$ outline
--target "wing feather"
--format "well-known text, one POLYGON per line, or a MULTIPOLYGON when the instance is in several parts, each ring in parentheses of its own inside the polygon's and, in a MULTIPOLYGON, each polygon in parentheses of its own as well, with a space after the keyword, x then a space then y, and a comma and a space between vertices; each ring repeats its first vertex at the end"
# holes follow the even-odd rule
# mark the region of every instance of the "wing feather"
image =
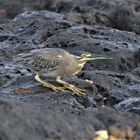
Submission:
POLYGON ((23 53, 18 55, 16 58, 15 64, 18 64, 23 65, 37 72, 42 71, 46 72, 51 71, 56 70, 63 59, 64 55, 67 52, 61 49, 57 49, 47 48, 45 49, 41 49, 33 50, 27 53, 23 53))
POLYGON ((62 58, 58 57, 53 58, 49 57, 46 57, 44 58, 38 55, 31 58, 27 58, 29 57, 25 58, 24 62, 23 60, 23 65, 24 65, 31 68, 36 71, 38 72, 41 71, 47 71, 47 72, 51 71, 56 70, 62 60, 62 58))

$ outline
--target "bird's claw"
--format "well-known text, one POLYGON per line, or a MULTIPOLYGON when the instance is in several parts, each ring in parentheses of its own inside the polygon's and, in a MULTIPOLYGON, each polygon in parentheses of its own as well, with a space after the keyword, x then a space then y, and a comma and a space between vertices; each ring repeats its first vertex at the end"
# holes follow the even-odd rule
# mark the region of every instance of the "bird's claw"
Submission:
MULTIPOLYGON (((62 91, 63 92, 67 92, 65 89, 65 87, 61 87, 50 85, 49 84, 49 88, 50 88, 56 92, 62 91)), ((44 84, 43 85, 44 87, 48 87, 48 85, 44 84)))
POLYGON ((78 94, 82 95, 86 95, 85 90, 86 92, 86 90, 75 87, 74 90, 75 93, 78 94))
POLYGON ((79 95, 86 95, 85 91, 87 90, 76 87, 73 85, 69 85, 68 89, 72 90, 73 92, 79 95))

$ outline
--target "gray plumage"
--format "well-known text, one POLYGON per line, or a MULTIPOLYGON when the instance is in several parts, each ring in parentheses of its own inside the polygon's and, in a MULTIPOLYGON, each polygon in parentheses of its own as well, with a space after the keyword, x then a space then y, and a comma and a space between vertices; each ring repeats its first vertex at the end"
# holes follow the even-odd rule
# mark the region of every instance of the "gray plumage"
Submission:
POLYGON ((67 76, 74 75, 80 72, 84 65, 86 61, 80 61, 81 57, 73 55, 66 51, 62 49, 56 48, 46 48, 44 49, 39 49, 33 50, 29 52, 18 55, 16 62, 17 63, 21 64, 31 69, 37 73, 41 74, 45 76, 55 77, 59 76, 63 76, 65 75, 67 76))
MULTIPOLYGON (((18 55, 15 63, 18 64, 23 65, 31 69, 36 73, 35 77, 36 81, 40 82, 42 85, 55 91, 61 91, 65 92, 66 91, 65 88, 70 90, 79 95, 85 95, 85 90, 74 86, 65 81, 64 82, 61 78, 64 76, 66 76, 70 77, 75 75, 79 73, 84 66, 86 62, 90 60, 105 59, 111 59, 109 58, 102 57, 92 58, 90 54, 81 54, 81 56, 78 56, 71 54, 68 52, 62 49, 56 48, 45 48, 43 49, 39 49, 33 50, 29 52, 18 55), (65 87, 57 87, 45 81, 44 81, 38 76, 43 75, 47 77, 52 77, 56 78, 56 81, 64 86, 65 87)), ((91 83, 93 82, 91 81, 90 81, 91 83)))

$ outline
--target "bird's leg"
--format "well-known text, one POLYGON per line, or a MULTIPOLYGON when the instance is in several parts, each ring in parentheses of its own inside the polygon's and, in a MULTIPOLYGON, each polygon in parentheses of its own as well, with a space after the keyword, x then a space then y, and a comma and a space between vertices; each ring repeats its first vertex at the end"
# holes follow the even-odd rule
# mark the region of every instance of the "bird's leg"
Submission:
POLYGON ((35 80, 42 84, 44 86, 50 88, 55 91, 57 92, 60 91, 66 92, 66 91, 65 89, 64 91, 65 87, 58 87, 51 84, 47 82, 45 82, 42 80, 40 78, 38 74, 35 75, 35 80))
POLYGON ((79 95, 86 95, 85 90, 83 89, 81 89, 65 81, 61 80, 61 77, 57 77, 56 80, 58 83, 63 84, 65 88, 69 89, 75 93, 79 95))

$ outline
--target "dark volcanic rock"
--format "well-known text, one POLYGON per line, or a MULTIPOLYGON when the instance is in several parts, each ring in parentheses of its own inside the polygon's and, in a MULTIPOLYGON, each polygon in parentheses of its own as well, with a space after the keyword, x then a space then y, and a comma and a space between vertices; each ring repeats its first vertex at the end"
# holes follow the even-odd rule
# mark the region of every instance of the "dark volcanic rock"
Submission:
MULTIPOLYGON (((0 132, 1 139, 51 139, 63 139, 74 140, 82 139, 91 140, 94 136, 96 130, 106 129, 109 130, 111 126, 122 127, 124 128, 128 126, 132 129, 138 138, 140 138, 139 130, 140 130, 139 121, 140 107, 140 54, 140 37, 134 33, 130 32, 122 31, 108 27, 79 24, 77 21, 73 22, 69 20, 66 20, 66 12, 73 8, 73 1, 65 2, 61 2, 61 7, 67 3, 69 8, 64 10, 60 8, 57 12, 63 12, 63 14, 47 11, 32 11, 23 13, 18 15, 9 23, 0 25, 0 108, 0 113, 2 114, 0 118, 1 125, 0 132), (78 96, 71 92, 65 93, 61 92, 57 93, 42 86, 34 80, 34 75, 31 70, 15 64, 14 61, 19 53, 25 53, 31 50, 40 48, 42 43, 44 48, 62 48, 74 54, 79 55, 82 53, 90 53, 94 57, 99 56, 112 57, 112 59, 106 60, 91 61, 87 63, 81 72, 73 79, 68 82, 87 90, 87 96, 78 96), (84 79, 93 80, 93 84, 84 82, 84 79)), ((50 9, 58 5, 56 0, 55 3, 51 3, 50 9)), ((81 1, 90 5, 95 3, 90 1, 81 1)), ((49 79, 45 79, 54 84, 58 84, 56 82, 49 79)), ((82 8, 87 8, 85 14, 88 12, 87 5, 82 5, 82 8)), ((97 3, 95 7, 101 10, 96 0, 95 2, 97 3)), ((100 1, 99 3, 104 5, 107 1, 103 3, 100 1)), ((109 4, 114 4, 114 1, 109 4)))
POLYGON ((0 9, 1 7, 0 14, 1 18, 0 21, 1 23, 6 22, 7 22, 18 14, 25 11, 40 10, 48 10, 53 11, 59 13, 63 13, 65 18, 66 19, 73 22, 91 25, 101 25, 105 26, 112 27, 123 30, 131 31, 135 32, 139 34, 140 32, 140 4, 139 0, 111 0, 113 1, 105 0, 46 0, 36 0, 38 1, 30 0, 1 0, 0 3, 0 9))
MULTIPOLYGON (((72 140, 70 139, 75 140, 79 139, 84 140, 91 140, 94 136, 94 134, 95 130, 100 129, 108 129, 112 126, 115 125, 120 127, 126 127, 129 125, 133 129, 137 127, 137 124, 140 120, 139 116, 131 114, 132 113, 123 113, 112 111, 112 109, 103 108, 99 109, 101 111, 98 111, 98 109, 90 111, 86 110, 76 111, 73 114, 68 111, 63 112, 56 109, 51 109, 41 108, 36 106, 21 104, 16 104, 1 100, 0 101, 0 110, 1 114, 0 119, 1 124, 0 131, 0 138, 4 140, 26 139, 27 140, 46 140, 44 139, 53 140, 59 140, 57 139, 66 140, 64 139, 72 140), (126 118, 127 115, 127 120, 126 118)), ((139 131, 140 128, 137 128, 134 132, 139 131)))

